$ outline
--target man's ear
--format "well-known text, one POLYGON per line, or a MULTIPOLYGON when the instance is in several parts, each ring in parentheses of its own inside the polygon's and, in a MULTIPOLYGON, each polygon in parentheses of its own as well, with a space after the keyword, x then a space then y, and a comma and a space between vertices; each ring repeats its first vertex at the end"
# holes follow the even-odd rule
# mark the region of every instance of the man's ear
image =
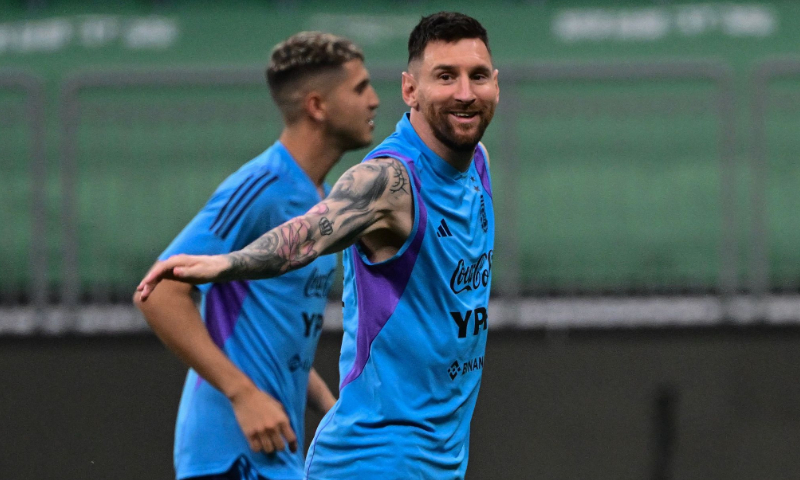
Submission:
POLYGON ((498 80, 499 72, 496 68, 493 73, 494 81, 497 92, 495 101, 497 102, 495 103, 499 103, 500 95, 499 83, 498 80))
POLYGON ((309 117, 319 122, 324 122, 327 118, 327 106, 324 98, 319 92, 311 90, 303 98, 303 109, 309 117))
POLYGON ((401 86, 403 100, 407 105, 413 109, 417 108, 419 104, 417 98, 418 88, 417 81, 411 73, 407 72, 403 72, 402 75, 402 88, 401 86))

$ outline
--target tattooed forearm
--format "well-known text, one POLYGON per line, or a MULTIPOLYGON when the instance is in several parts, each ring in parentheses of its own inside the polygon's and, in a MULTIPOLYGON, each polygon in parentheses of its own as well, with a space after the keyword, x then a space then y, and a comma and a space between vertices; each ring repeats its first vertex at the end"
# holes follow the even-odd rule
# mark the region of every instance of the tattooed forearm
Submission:
POLYGON ((319 222, 319 230, 321 235, 327 236, 333 234, 333 227, 332 223, 328 218, 322 217, 319 222))
POLYGON ((223 274, 225 278, 265 278, 277 276, 291 269, 301 267, 313 261, 319 254, 314 248, 315 242, 313 238, 314 230, 310 223, 302 217, 298 217, 270 231, 240 251, 228 254, 231 265, 223 274))
POLYGON ((384 218, 409 199, 410 191, 409 177, 402 164, 394 159, 384 158, 363 163, 346 172, 336 184, 327 199, 313 207, 304 215, 289 221, 267 233, 240 251, 227 254, 231 266, 222 274, 222 280, 273 277, 308 264, 321 254, 340 250, 350 244, 377 222, 384 218))
POLYGON ((281 242, 280 240, 277 254, 287 260, 291 266, 299 266, 307 258, 315 253, 313 249, 315 242, 312 237, 314 232, 310 223, 306 220, 302 218, 297 218, 278 227, 281 235, 281 242))
POLYGON ((323 215, 327 214, 330 210, 328 206, 324 203, 320 203, 311 208, 308 213, 314 215, 323 215))

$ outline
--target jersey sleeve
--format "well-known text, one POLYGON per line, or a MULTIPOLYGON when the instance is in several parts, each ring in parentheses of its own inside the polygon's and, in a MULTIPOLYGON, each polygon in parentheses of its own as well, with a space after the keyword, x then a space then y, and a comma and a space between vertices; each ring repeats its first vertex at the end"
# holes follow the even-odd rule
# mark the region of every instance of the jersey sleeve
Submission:
MULTIPOLYGON (((212 196, 206 204, 159 256, 159 260, 163 260, 173 255, 180 254, 209 255, 229 253, 243 248, 272 228, 283 222, 277 184, 279 177, 266 173, 251 175, 238 182, 225 182, 212 196)), ((211 284, 197 286, 204 292, 211 284)))

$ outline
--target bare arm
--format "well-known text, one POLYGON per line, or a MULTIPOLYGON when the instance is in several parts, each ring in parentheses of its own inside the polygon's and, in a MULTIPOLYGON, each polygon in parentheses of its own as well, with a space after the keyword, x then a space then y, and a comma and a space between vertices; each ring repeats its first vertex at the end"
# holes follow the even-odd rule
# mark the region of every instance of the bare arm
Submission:
POLYGON ((189 283, 201 283, 245 279, 270 278, 307 265, 320 255, 337 252, 353 244, 360 238, 381 230, 387 230, 404 238, 409 235, 413 224, 413 204, 408 174, 400 162, 390 158, 381 158, 362 163, 351 168, 336 182, 329 196, 306 213, 271 230, 240 251, 224 255, 206 256, 178 255, 156 265, 137 287, 144 301, 161 278, 174 279, 189 283))
POLYGON ((307 406, 324 415, 332 408, 336 401, 335 397, 319 374, 312 368, 309 373, 307 392, 307 406))
POLYGON ((267 233, 240 251, 228 255, 231 265, 223 274, 227 279, 272 277, 306 265, 320 255, 337 252, 351 245, 360 237, 382 228, 391 228, 392 214, 404 198, 410 201, 410 190, 406 171, 396 159, 380 159, 357 165, 346 172, 334 186, 329 196, 304 215, 291 220, 267 233))
POLYGON ((206 328, 191 296, 191 285, 173 281, 165 281, 158 292, 154 293, 147 302, 142 302, 139 293, 134 295, 134 303, 141 310, 152 329, 166 346, 204 379, 224 394, 231 401, 238 421, 253 450, 263 450, 267 452, 284 449, 284 437, 289 444, 291 451, 297 451, 297 440, 282 405, 266 393, 262 391, 240 370, 235 366, 213 341, 206 328))

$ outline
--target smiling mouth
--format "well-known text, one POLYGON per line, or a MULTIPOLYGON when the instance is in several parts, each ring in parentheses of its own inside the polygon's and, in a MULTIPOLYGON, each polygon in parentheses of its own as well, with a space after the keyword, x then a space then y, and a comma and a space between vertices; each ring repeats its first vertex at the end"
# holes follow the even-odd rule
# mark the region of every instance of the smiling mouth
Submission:
POLYGON ((478 116, 478 112, 450 112, 449 115, 455 118, 456 121, 460 123, 471 123, 473 119, 474 119, 478 116))

